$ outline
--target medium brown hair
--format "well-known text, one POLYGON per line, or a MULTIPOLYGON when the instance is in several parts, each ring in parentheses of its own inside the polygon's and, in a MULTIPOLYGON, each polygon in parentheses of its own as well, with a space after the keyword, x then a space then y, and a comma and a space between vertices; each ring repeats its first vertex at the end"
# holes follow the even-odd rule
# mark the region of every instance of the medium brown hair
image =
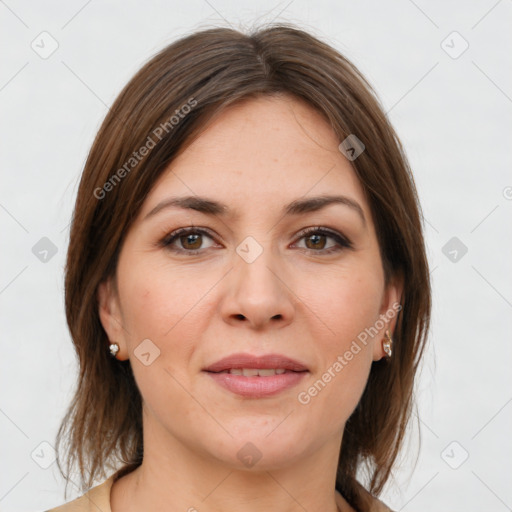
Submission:
POLYGON ((56 436, 59 454, 61 443, 66 442, 66 472, 58 461, 60 471, 68 480, 74 466, 78 469, 83 492, 114 468, 120 476, 141 465, 143 454, 141 398, 129 361, 119 361, 109 356, 108 339, 99 319, 97 295, 98 284, 115 275, 117 261, 124 238, 147 195, 170 162, 198 136, 210 120, 231 104, 261 95, 286 95, 304 101, 323 115, 341 141, 353 133, 366 147, 352 164, 371 207, 387 283, 392 276, 402 276, 404 285, 394 337, 394 351, 391 360, 374 362, 362 398, 345 426, 335 487, 354 505, 361 502, 361 487, 355 474, 366 467, 369 491, 378 496, 390 476, 411 415, 414 379, 424 348, 430 321, 431 293, 420 207, 411 171, 401 144, 369 83, 355 66, 331 46, 289 23, 262 27, 249 34, 226 28, 212 28, 195 32, 164 48, 138 71, 115 100, 94 141, 82 174, 71 227, 65 278, 65 303, 67 320, 79 362, 78 388, 56 436), (134 163, 134 151, 148 144, 149 136, 156 143, 144 157, 134 163), (193 108, 183 109, 193 101, 193 108))

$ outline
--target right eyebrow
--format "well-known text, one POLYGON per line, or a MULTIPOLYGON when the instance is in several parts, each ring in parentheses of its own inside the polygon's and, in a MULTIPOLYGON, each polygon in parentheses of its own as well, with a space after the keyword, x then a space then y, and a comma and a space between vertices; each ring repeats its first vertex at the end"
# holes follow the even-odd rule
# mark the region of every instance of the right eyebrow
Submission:
MULTIPOLYGON (((230 217, 239 218, 239 212, 230 210, 229 206, 209 198, 197 196, 184 196, 182 197, 173 197, 165 199, 157 205, 145 216, 144 220, 155 215, 161 211, 170 208, 191 209, 207 215, 221 217, 232 216, 230 217)), ((362 220, 364 225, 366 225, 366 219, 362 207, 354 200, 346 196, 340 195, 324 195, 295 200, 283 208, 283 215, 301 215, 312 212, 318 211, 333 204, 339 204, 344 205, 350 208, 358 214, 362 220)))
POLYGON ((335 196, 329 195, 324 195, 308 198, 295 200, 286 207, 284 211, 285 215, 297 215, 317 211, 333 204, 341 204, 347 206, 357 212, 361 218, 365 226, 366 224, 366 219, 362 207, 354 200, 346 196, 339 195, 335 196))

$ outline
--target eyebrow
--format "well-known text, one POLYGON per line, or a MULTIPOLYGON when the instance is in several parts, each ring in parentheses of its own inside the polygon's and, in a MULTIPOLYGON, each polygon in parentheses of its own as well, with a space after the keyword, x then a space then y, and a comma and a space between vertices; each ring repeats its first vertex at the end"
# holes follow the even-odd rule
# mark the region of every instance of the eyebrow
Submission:
MULTIPOLYGON (((195 196, 184 196, 167 198, 154 207, 144 218, 145 220, 168 208, 176 208, 194 210, 207 215, 225 218, 229 216, 237 219, 240 215, 235 211, 231 211, 228 206, 217 201, 205 197, 195 196)), ((346 196, 338 195, 324 195, 295 200, 283 208, 282 215, 300 215, 318 211, 333 204, 340 204, 348 207, 359 214, 366 227, 366 219, 362 207, 354 200, 346 196)))

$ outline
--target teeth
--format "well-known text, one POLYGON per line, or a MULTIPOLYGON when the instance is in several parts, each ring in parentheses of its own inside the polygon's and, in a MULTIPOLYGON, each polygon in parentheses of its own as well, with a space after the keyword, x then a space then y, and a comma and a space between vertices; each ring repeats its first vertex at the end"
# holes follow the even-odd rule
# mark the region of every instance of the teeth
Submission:
POLYGON ((283 374, 287 370, 283 369, 254 369, 232 369, 226 372, 235 375, 242 375, 248 377, 255 376, 259 376, 264 377, 283 374))
POLYGON ((263 377, 276 375, 276 373, 275 369, 260 369, 259 371, 258 369, 258 374, 263 377))

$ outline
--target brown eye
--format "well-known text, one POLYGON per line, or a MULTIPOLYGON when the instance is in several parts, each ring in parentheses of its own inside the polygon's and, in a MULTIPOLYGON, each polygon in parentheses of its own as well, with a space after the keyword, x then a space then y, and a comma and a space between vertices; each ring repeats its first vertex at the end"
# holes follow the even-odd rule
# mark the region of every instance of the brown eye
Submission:
POLYGON ((315 234, 305 237, 306 242, 306 246, 310 249, 324 249, 326 244, 326 240, 327 236, 322 234, 315 234))
POLYGON ((325 228, 312 227, 305 230, 301 233, 302 237, 298 240, 305 240, 305 248, 312 253, 318 253, 319 255, 328 254, 346 249, 350 249, 353 247, 351 242, 344 236, 334 231, 328 230, 325 228), (328 239, 329 239, 335 242, 328 246, 328 239))
POLYGON ((197 254, 211 247, 212 246, 203 247, 206 238, 213 241, 212 236, 202 229, 194 228, 181 228, 166 236, 161 242, 162 246, 174 252, 191 255, 197 254))
POLYGON ((187 234, 178 237, 183 248, 195 250, 200 248, 202 241, 201 239, 202 235, 200 234, 187 234))

